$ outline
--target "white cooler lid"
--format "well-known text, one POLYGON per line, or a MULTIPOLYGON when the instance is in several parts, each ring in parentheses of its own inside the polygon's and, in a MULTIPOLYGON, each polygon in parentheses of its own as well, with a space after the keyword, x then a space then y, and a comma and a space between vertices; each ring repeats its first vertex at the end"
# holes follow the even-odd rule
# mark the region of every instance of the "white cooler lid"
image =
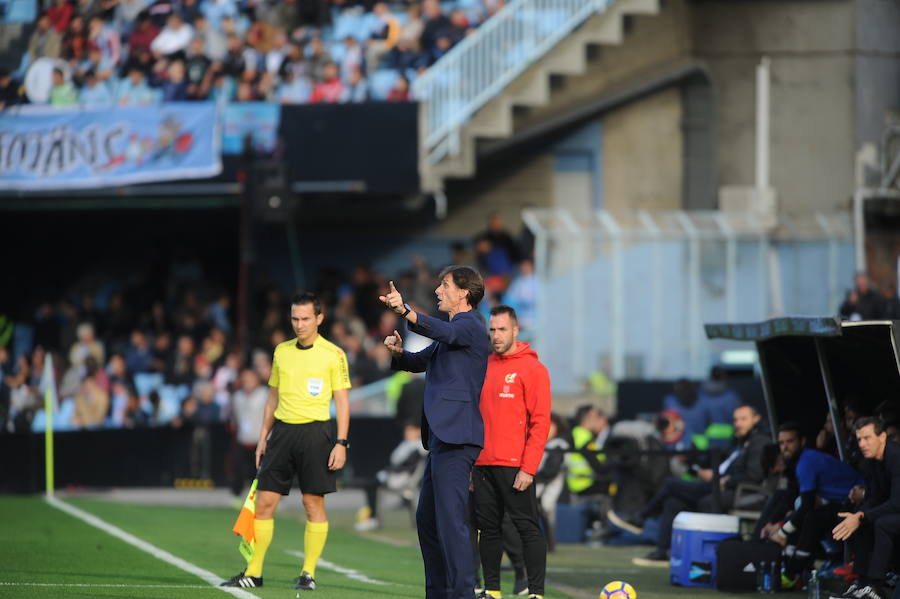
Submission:
POLYGON ((737 534, 739 530, 739 517, 731 515, 686 512, 679 512, 673 523, 673 529, 721 533, 733 533, 737 534))

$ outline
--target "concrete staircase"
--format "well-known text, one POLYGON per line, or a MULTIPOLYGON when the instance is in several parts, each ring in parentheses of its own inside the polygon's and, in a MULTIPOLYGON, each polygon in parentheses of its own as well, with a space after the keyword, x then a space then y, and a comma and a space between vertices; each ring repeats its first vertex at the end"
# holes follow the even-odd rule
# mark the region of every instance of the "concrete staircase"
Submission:
MULTIPOLYGON (((447 152, 437 160, 432 157, 425 141, 420 142, 419 169, 422 189, 427 192, 441 192, 446 178, 469 178, 475 175, 477 168, 477 141, 509 138, 515 132, 514 111, 518 107, 531 108, 548 106, 553 100, 551 90, 551 77, 584 77, 587 71, 589 46, 619 45, 625 37, 625 16, 658 14, 661 0, 616 0, 605 11, 594 14, 537 60, 476 112, 458 130, 454 151, 447 152)), ((426 133, 425 117, 427 106, 427 100, 420 106, 420 139, 424 141, 426 133)))

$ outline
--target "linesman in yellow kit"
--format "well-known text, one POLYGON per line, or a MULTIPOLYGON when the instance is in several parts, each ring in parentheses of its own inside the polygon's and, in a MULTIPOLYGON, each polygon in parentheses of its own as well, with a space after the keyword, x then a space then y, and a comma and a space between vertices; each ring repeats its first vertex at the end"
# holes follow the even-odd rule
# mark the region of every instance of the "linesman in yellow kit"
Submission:
POLYGON ((259 472, 254 526, 255 550, 246 570, 225 582, 221 586, 251 588, 263 586, 262 570, 266 552, 272 540, 274 528, 274 513, 282 497, 289 494, 293 478, 297 477, 307 518, 304 540, 304 564, 293 588, 307 591, 316 590, 315 569, 326 543, 328 527, 324 496, 335 491, 337 471, 345 465, 348 450, 349 410, 348 390, 351 386, 345 352, 317 333, 324 317, 318 297, 311 293, 302 293, 292 298, 290 313, 292 327, 297 337, 276 346, 269 383, 270 391, 256 453, 256 461, 259 472), (336 439, 330 417, 330 404, 333 397, 335 403, 337 430, 336 439))

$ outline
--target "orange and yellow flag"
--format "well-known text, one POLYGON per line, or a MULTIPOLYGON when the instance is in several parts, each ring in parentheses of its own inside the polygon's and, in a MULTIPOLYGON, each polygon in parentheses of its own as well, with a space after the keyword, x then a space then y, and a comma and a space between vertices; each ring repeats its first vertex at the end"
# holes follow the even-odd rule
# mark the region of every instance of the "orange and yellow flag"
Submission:
POLYGON ((249 564, 255 549, 255 536, 254 531, 255 509, 256 493, 258 480, 254 480, 232 530, 236 534, 240 536, 241 540, 239 546, 239 550, 249 564))

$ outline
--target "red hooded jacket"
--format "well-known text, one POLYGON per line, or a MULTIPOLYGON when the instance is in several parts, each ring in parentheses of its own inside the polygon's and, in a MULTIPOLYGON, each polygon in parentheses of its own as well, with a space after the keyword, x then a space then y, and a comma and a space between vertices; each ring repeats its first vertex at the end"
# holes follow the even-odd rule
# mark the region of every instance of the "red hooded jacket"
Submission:
POLYGON ((549 373, 546 368, 539 360, 537 354, 527 343, 517 341, 516 350, 510 355, 492 353, 488 359, 486 375, 480 398, 480 409, 485 426, 484 447, 475 465, 495 465, 516 467, 534 476, 542 459, 550 425, 551 398, 549 373))

